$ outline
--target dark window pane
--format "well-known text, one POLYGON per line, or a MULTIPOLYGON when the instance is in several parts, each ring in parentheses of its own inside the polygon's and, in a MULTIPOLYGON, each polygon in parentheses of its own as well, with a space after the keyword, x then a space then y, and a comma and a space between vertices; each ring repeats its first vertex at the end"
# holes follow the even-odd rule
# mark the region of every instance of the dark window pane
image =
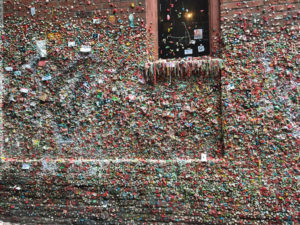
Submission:
POLYGON ((188 57, 192 56, 195 57, 209 54, 209 28, 208 5, 208 0, 159 0, 159 54, 160 58, 171 58, 188 57))

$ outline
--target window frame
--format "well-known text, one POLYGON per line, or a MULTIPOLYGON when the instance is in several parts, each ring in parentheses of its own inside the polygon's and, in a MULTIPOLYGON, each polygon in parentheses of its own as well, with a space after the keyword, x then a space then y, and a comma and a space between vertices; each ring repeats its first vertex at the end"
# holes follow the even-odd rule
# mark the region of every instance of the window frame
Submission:
MULTIPOLYGON (((151 41, 153 41, 153 47, 150 43, 150 40, 148 40, 149 46, 149 51, 150 49, 153 53, 154 60, 155 60, 159 59, 159 55, 158 48, 159 50, 158 29, 158 1, 160 0, 146 0, 146 23, 147 31, 150 32, 152 39, 151 41)), ((218 53, 218 48, 220 28, 220 7, 219 0, 208 0, 209 8, 209 38, 210 52, 209 56, 215 55, 217 51, 218 53)))

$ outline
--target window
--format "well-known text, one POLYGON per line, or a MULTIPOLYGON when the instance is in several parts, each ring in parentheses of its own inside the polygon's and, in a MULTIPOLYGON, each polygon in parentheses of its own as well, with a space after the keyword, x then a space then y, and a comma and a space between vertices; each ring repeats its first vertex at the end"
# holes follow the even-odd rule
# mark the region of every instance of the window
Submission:
POLYGON ((219 23, 219 0, 146 0, 146 18, 147 26, 151 31, 153 35, 155 58, 174 58, 190 56, 215 55, 218 51, 219 23))
POLYGON ((160 0, 159 7, 158 35, 159 37, 159 58, 176 58, 190 56, 196 57, 209 54, 209 28, 208 5, 208 0, 197 1, 193 0, 182 0, 172 1, 160 0))

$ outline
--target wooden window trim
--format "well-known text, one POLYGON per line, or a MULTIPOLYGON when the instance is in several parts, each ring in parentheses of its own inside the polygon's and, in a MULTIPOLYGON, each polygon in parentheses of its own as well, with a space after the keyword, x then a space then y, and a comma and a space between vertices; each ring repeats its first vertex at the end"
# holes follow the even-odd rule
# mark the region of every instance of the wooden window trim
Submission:
MULTIPOLYGON (((146 0, 146 26, 149 33, 151 34, 153 43, 154 43, 153 48, 150 44, 149 47, 151 51, 152 49, 154 58, 153 60, 155 60, 159 59, 158 48, 159 50, 158 39, 158 0, 146 0)), ((220 28, 220 7, 219 0, 208 0, 209 2, 209 22, 210 44, 210 56, 213 56, 218 51, 218 47, 220 28)))

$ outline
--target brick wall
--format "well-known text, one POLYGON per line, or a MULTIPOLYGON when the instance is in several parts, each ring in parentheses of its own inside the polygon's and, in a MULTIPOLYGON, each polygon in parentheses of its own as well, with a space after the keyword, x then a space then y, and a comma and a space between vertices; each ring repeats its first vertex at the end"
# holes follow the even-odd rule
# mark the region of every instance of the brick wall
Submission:
POLYGON ((299 139, 298 135, 293 131, 296 127, 295 119, 293 115, 297 115, 295 103, 297 91, 296 87, 298 70, 297 65, 299 59, 297 55, 299 48, 297 40, 299 13, 299 4, 295 1, 225 1, 221 4, 223 44, 223 57, 227 66, 223 73, 224 97, 228 102, 224 101, 227 135, 227 152, 232 155, 231 157, 243 159, 244 154, 234 154, 235 149, 252 149, 253 152, 258 152, 257 157, 265 158, 265 154, 281 154, 287 161, 295 159, 289 156, 288 151, 292 154, 296 152, 296 144, 299 139), (245 139, 240 142, 236 135, 243 135, 245 139), (282 140, 276 138, 279 134, 286 135, 282 140), (284 152, 273 151, 279 148, 284 152), (273 126, 278 122, 280 126, 273 126))
MULTIPOLYGON (((298 66, 299 62, 297 38, 299 31, 299 1, 270 1, 256 0, 254 1, 221 1, 221 9, 222 57, 226 66, 222 74, 223 96, 223 109, 225 137, 225 152, 229 161, 243 161, 245 166, 253 172, 258 172, 266 179, 260 187, 267 192, 273 188, 272 180, 283 179, 275 170, 288 174, 291 179, 295 179, 296 167, 299 138, 297 119, 297 94, 299 90, 296 85, 299 80, 298 74, 299 70, 298 66)), ((273 203, 273 218, 280 218, 276 208, 281 206, 285 209, 293 205, 289 200, 287 204, 281 203, 277 194, 272 201, 268 198, 273 194, 262 194, 265 200, 263 204, 273 203)), ((295 185, 291 184, 285 187, 288 191, 284 194, 295 193, 295 185)), ((274 191, 278 194, 284 186, 279 185, 274 191)), ((296 216, 296 212, 291 212, 290 216, 296 216)))
POLYGON ((54 11, 56 10, 62 12, 66 16, 76 16, 78 12, 91 12, 96 14, 99 13, 114 13, 119 14, 131 12, 140 13, 145 13, 145 0, 137 1, 129 2, 131 1, 123 1, 91 0, 84 1, 72 0, 52 0, 38 1, 32 0, 21 1, 18 0, 14 1, 4 1, 4 5, 5 15, 7 16, 12 14, 17 16, 21 16, 30 15, 30 7, 36 7, 36 10, 38 17, 50 16, 52 14, 52 10, 54 11), (132 7, 131 3, 134 3, 134 6, 132 7))
MULTIPOLYGON (((290 0, 266 1, 261 0, 247 1, 220 0, 221 16, 221 57, 224 61, 225 67, 222 73, 222 97, 225 138, 225 154, 222 160, 205 163, 182 161, 169 163, 165 161, 158 163, 132 162, 128 163, 93 161, 87 162, 72 160, 67 162, 46 160, 46 158, 28 163, 20 162, 11 163, 4 160, 2 164, 0 187, 0 219, 29 224, 45 223, 66 224, 162 224, 170 223, 187 224, 244 224, 248 223, 267 224, 296 224, 299 219, 297 212, 297 145, 299 141, 296 118, 297 112, 297 103, 299 64, 297 37, 299 33, 299 2, 290 0)), ((129 13, 134 12, 143 20, 146 10, 131 8, 130 4, 134 2, 137 7, 139 2, 109 1, 75 1, 73 9, 69 6, 74 1, 49 1, 48 6, 27 1, 20 4, 16 1, 5 2, 5 20, 18 32, 26 28, 19 29, 22 22, 14 19, 23 15, 30 18, 30 23, 35 23, 30 16, 30 6, 36 6, 35 25, 29 26, 28 32, 35 33, 39 30, 45 31, 50 26, 54 31, 59 24, 60 19, 72 17, 77 21, 81 18, 81 29, 71 31, 69 37, 62 33, 66 39, 80 34, 84 36, 89 32, 84 29, 89 26, 85 21, 93 15, 111 15, 116 7, 116 16, 127 18, 129 13), (43 20, 43 13, 50 23, 46 22, 42 29, 39 20, 43 20), (68 7, 68 10, 58 7, 68 7), (120 8, 124 8, 122 14, 120 8)), ((52 149, 49 141, 50 149, 24 151, 21 155, 35 157, 44 153, 65 157, 70 151, 67 146, 65 151, 52 149)), ((143 60, 135 60, 136 55, 143 59, 140 53, 132 51, 132 57, 127 64, 134 67, 143 60)), ((15 149, 4 149, 9 156, 16 155, 15 149)), ((112 63, 109 54, 104 54, 109 60, 105 65, 112 63)), ((145 39, 143 35, 137 42, 142 44, 145 39)), ((141 1, 141 8, 145 7, 145 2, 141 1)), ((14 37, 4 37, 14 41, 14 37)), ((15 32, 16 37, 24 38, 15 32)), ((111 42, 108 37, 104 42, 111 42)), ((7 89, 13 84, 6 84, 7 89)), ((14 58, 17 63, 20 58, 14 58)))

